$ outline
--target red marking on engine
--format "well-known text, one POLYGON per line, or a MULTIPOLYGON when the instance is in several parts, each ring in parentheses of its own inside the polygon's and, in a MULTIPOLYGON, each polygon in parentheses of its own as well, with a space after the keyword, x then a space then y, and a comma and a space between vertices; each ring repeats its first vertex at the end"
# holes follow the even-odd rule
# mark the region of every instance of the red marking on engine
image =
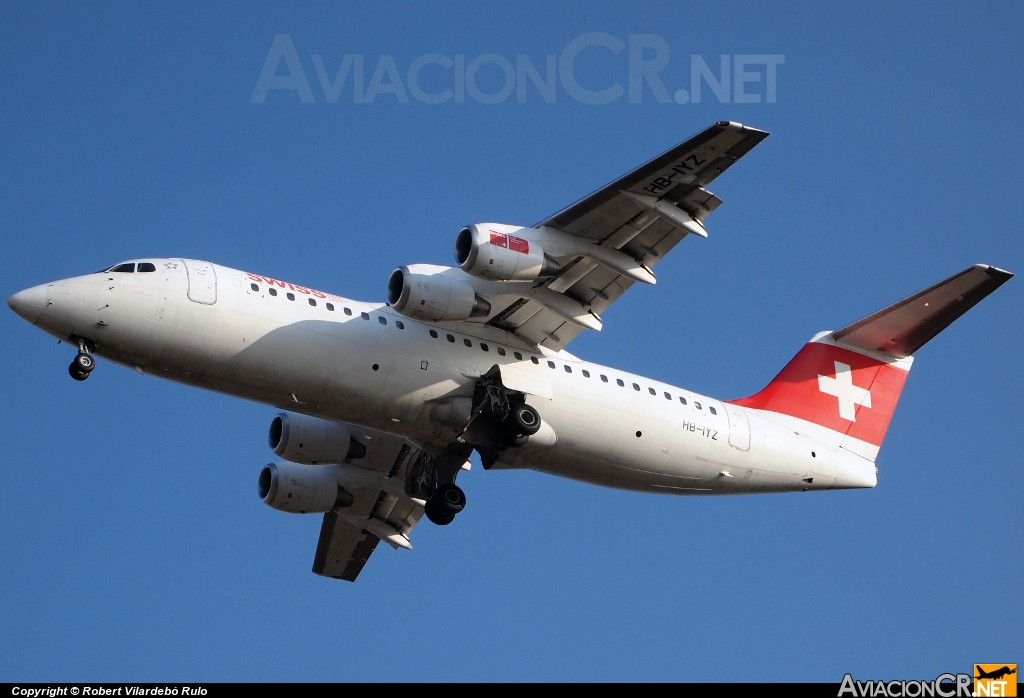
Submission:
POLYGON ((509 244, 508 246, 510 250, 524 254, 529 254, 529 244, 527 240, 515 236, 509 235, 508 238, 509 244))
POLYGON ((507 235, 491 231, 490 236, 490 244, 493 246, 507 249, 509 247, 507 235))

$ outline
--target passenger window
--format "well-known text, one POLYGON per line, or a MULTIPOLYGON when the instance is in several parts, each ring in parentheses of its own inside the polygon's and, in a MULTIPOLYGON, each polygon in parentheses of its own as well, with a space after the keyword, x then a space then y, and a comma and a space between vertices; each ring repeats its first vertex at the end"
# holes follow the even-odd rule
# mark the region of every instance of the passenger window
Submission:
POLYGON ((313 298, 309 298, 308 301, 309 305, 313 307, 314 307, 318 304, 316 304, 316 300, 313 298))
POLYGON ((539 365, 539 361, 537 357, 535 356, 531 356, 531 360, 533 364, 538 365, 539 365))
POLYGON ((289 292, 285 295, 287 296, 288 300, 293 301, 295 300, 295 297, 293 293, 289 292))
POLYGON ((429 335, 433 338, 438 338, 438 334, 435 330, 431 329, 430 331, 429 329, 429 335))
POLYGON ((503 348, 499 347, 496 350, 499 355, 501 356, 505 356, 506 352, 503 348))
POLYGON ((404 330, 404 325, 402 321, 397 321, 396 319, 395 323, 396 327, 401 330, 404 330))
POLYGON ((608 379, 606 375, 602 374, 600 376, 601 381, 607 383, 608 381, 608 379))
POLYGON ((453 343, 455 342, 455 338, 452 334, 447 334, 446 337, 448 342, 453 343))
POLYGON ((564 370, 568 373, 572 373, 572 370, 570 366, 568 365, 564 365, 564 370))
POLYGON ((521 353, 519 352, 514 352, 514 357, 518 360, 523 360, 523 357, 521 353))
POLYGON ((657 393, 655 389, 649 387, 648 389, 650 394, 655 397, 657 393))
POLYGON ((582 375, 587 378, 591 377, 589 371, 584 369, 583 371, 582 369, 582 375))
POLYGON ((327 310, 332 312, 335 310, 335 306, 331 303, 327 302, 326 305, 327 310))
POLYGON ((616 379, 616 384, 620 387, 624 387, 625 385, 622 379, 616 379))
POLYGON ((486 343, 482 343, 481 342, 480 347, 483 351, 489 351, 489 348, 487 344, 486 343))
POLYGON ((276 297, 278 294, 277 290, 272 287, 268 289, 270 295, 276 297))
POLYGON ((549 368, 554 369, 555 367, 555 363, 552 361, 547 361, 547 364, 549 368))
POLYGON ((378 320, 379 324, 383 325, 387 325, 387 321, 385 317, 381 316, 378 316, 378 320))
POLYGON ((124 264, 120 264, 114 267, 109 270, 111 272, 134 273, 135 269, 135 263, 126 263, 124 264))
POLYGON ((141 273, 150 272, 155 272, 157 267, 152 263, 147 262, 143 263, 139 263, 137 271, 141 273))
POLYGON ((679 400, 682 403, 680 404, 686 405, 688 404, 686 399, 680 395, 679 400))
POLYGON ((361 318, 367 321, 371 318, 370 317, 369 314, 365 312, 361 312, 360 314, 361 318))
POLYGON ((472 347, 472 342, 468 338, 464 338, 463 342, 466 347, 472 347))
POLYGON ((258 285, 254 283, 251 283, 250 286, 252 290, 252 291, 257 292, 260 290, 258 285))
POLYGON ((701 410, 702 408, 701 404, 700 403, 695 401, 694 405, 696 409, 701 410))
POLYGON ((640 387, 637 383, 633 383, 632 386, 636 391, 640 391, 640 387))
POLYGON ((342 309, 345 315, 350 316, 352 315, 352 312, 350 308, 346 307, 342 309))
POLYGON ((667 392, 666 393, 665 391, 664 396, 667 400, 672 400, 672 396, 667 392))
POLYGON ((709 405, 709 410, 712 415, 717 415, 717 412, 715 407, 710 407, 709 405))

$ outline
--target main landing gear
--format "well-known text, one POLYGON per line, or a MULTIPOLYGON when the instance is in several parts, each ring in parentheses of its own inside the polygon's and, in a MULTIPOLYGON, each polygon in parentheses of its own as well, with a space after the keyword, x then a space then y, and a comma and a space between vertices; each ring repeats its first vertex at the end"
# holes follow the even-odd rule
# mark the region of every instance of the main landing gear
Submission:
POLYGON ((406 477, 406 495, 425 500, 424 514, 435 525, 449 525, 466 506, 466 496, 455 480, 461 468, 474 450, 478 451, 484 469, 488 469, 497 462, 500 454, 510 448, 522 447, 541 429, 542 420, 538 411, 524 401, 526 395, 506 389, 500 380, 499 368, 495 366, 476 383, 471 415, 458 438, 441 453, 433 457, 424 452, 415 463, 409 467, 406 477))
POLYGON ((424 513, 431 522, 437 525, 449 525, 466 506, 466 496, 462 489, 455 484, 455 480, 462 466, 472 454, 472 446, 462 443, 454 443, 434 458, 423 451, 419 457, 408 469, 405 488, 406 494, 415 498, 425 500, 424 513))
POLYGON ((69 366, 68 370, 71 377, 77 381, 83 381, 87 379, 95 367, 96 363, 94 357, 89 353, 89 349, 85 341, 80 339, 78 343, 79 347, 79 352, 69 366))
POLYGON ((453 521, 456 515, 463 510, 466 504, 466 497, 463 491, 453 483, 446 483, 438 486, 436 492, 425 504, 424 513, 431 522, 437 525, 448 525, 453 521))

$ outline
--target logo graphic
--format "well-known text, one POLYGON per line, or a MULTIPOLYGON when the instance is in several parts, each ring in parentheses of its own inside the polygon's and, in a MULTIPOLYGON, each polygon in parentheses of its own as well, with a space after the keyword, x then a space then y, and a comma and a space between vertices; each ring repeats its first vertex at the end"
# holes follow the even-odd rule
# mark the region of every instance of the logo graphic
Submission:
POLYGON ((524 254, 529 254, 529 242, 525 239, 491 230, 490 233, 490 244, 493 246, 507 249, 524 254))
POLYGON ((988 697, 993 696, 1004 697, 1017 696, 1017 664, 974 664, 974 697, 988 697))
POLYGON ((841 418, 852 422, 856 422, 856 413, 855 406, 860 405, 871 409, 871 391, 854 385, 850 364, 834 361, 835 378, 818 374, 818 387, 821 392, 838 398, 839 414, 841 418))

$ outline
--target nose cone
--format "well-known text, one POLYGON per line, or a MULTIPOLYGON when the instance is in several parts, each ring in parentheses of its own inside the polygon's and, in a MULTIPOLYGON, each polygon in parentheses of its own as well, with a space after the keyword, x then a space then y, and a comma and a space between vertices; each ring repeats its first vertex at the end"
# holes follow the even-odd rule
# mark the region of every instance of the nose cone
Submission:
POLYGON ((28 322, 35 324, 46 305, 47 288, 45 284, 23 290, 9 297, 7 303, 12 310, 28 322))

